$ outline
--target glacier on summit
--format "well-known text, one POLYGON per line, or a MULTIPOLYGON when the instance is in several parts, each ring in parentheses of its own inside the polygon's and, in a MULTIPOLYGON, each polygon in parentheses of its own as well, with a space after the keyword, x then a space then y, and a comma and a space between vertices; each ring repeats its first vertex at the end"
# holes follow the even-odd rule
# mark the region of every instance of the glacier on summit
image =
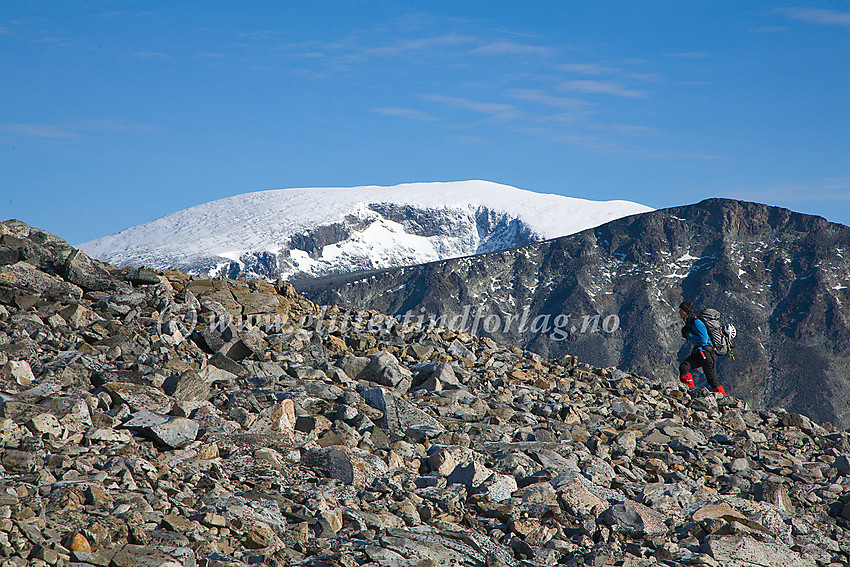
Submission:
POLYGON ((294 279, 418 264, 510 248, 578 232, 624 216, 651 211, 649 207, 629 201, 595 201, 538 193, 486 181, 464 181, 440 183, 414 183, 385 187, 279 189, 247 193, 195 206, 120 232, 79 245, 89 255, 119 267, 176 268, 188 273, 230 277, 294 279))

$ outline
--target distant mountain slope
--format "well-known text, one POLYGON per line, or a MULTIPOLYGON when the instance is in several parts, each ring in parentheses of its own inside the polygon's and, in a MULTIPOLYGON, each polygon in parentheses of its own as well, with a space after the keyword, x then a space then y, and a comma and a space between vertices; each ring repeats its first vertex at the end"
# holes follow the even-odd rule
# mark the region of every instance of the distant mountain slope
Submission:
POLYGON ((117 266, 147 266, 160 269, 176 268, 189 273, 253 278, 304 277, 401 266, 509 248, 572 233, 618 218, 652 209, 629 201, 598 202, 528 191, 480 180, 444 183, 418 183, 387 187, 320 188, 271 190, 238 195, 182 210, 145 224, 79 245, 89 255, 117 266))
POLYGON ((656 380, 676 380, 678 363, 689 351, 681 337, 676 307, 686 297, 701 306, 719 308, 739 329, 734 362, 727 357, 720 362, 720 376, 728 391, 760 408, 782 407, 848 428, 850 421, 850 228, 823 219, 764 205, 715 198, 700 203, 623 218, 571 236, 484 255, 432 263, 423 266, 299 283, 296 287, 318 303, 375 308, 395 315, 435 313, 460 323, 467 305, 467 329, 473 325, 475 313, 480 309, 478 332, 509 344, 518 344, 554 358, 569 353, 598 366, 616 366, 656 380), (569 314, 570 319, 558 331, 556 316, 569 314), (525 308, 526 330, 521 333, 518 327, 525 308), (549 329, 542 328, 548 314, 549 329))

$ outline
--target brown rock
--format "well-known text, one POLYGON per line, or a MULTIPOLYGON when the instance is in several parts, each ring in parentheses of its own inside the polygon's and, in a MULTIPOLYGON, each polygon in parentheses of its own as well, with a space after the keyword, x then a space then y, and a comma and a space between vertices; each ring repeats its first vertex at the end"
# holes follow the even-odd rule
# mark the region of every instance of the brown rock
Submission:
POLYGON ((697 510, 692 516, 693 522, 699 522, 708 518, 723 518, 727 516, 735 518, 744 518, 731 506, 725 502, 721 502, 719 503, 705 506, 697 510))
POLYGON ((89 553, 93 551, 87 539, 80 533, 75 533, 72 537, 70 547, 71 551, 89 553))
POLYGON ((86 504, 93 505, 102 508, 111 508, 113 504, 113 500, 110 494, 101 485, 91 485, 84 491, 85 500, 86 504))
POLYGON ((329 353, 334 354, 338 354, 345 353, 348 349, 348 348, 345 342, 342 338, 335 335, 329 335, 325 341, 325 345, 329 353))
POLYGON ((524 538, 541 527, 540 523, 537 519, 530 518, 522 519, 513 520, 510 525, 510 530, 524 538))
POLYGON ((227 520, 224 516, 217 514, 208 512, 203 514, 199 519, 200 523, 206 526, 211 527, 227 527, 227 520))
POLYGON ((279 541, 275 533, 269 525, 258 521, 250 523, 246 531, 246 535, 245 546, 251 549, 257 549, 270 547, 275 545, 279 541))
POLYGON ((449 450, 445 449, 432 455, 429 459, 429 465, 432 471, 438 472, 440 475, 448 477, 456 467, 458 463, 457 462, 449 450))
POLYGON ((59 315, 64 318, 68 325, 75 329, 79 329, 85 327, 92 321, 93 315, 92 311, 87 307, 79 303, 74 303, 59 311, 59 315))
POLYGON ((190 533, 198 531, 199 526, 194 522, 182 516, 175 514, 168 514, 163 516, 162 523, 165 528, 175 532, 184 533, 190 533))

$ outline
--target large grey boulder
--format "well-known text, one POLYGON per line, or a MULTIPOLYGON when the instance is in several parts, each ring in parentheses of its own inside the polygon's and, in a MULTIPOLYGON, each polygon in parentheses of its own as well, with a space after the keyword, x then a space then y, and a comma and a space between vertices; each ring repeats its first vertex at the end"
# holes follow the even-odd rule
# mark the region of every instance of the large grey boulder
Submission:
POLYGON ((112 397, 113 403, 125 403, 134 411, 146 409, 156 413, 166 414, 170 412, 173 404, 172 400, 163 392, 159 389, 149 385, 120 382, 108 382, 103 385, 103 389, 112 397))
POLYGON ((503 502, 509 500, 518 487, 516 480, 513 476, 496 473, 495 472, 477 487, 477 492, 485 494, 492 502, 503 502))
POLYGON ((558 494, 560 500, 566 511, 577 517, 581 517, 598 514, 608 506, 608 501, 593 493, 585 484, 587 481, 577 473, 564 473, 553 478, 550 482, 558 494))
POLYGON ((388 467, 380 458, 366 451, 342 446, 330 446, 332 447, 308 449, 301 458, 301 463, 320 472, 328 478, 336 479, 345 484, 361 488, 370 484, 377 477, 387 472, 388 467))
POLYGON ((165 393, 180 401, 186 401, 209 400, 211 391, 211 382, 200 373, 194 370, 188 370, 177 376, 172 376, 163 383, 163 388, 165 393))
POLYGON ((184 447, 194 441, 198 435, 199 425, 196 421, 183 417, 173 417, 162 423, 150 426, 147 430, 155 440, 171 449, 179 449, 184 447))
POLYGON ((375 388, 362 391, 361 395, 370 406, 385 413, 380 423, 393 435, 397 437, 404 437, 411 428, 437 434, 445 429, 439 421, 415 405, 403 398, 384 388, 375 388))
POLYGON ((632 501, 627 501, 622 503, 615 504, 603 513, 602 517, 603 521, 617 531, 638 537, 661 535, 666 534, 668 530, 662 515, 648 507, 632 501))
POLYGON ((147 546, 126 544, 112 557, 110 565, 114 567, 195 567, 197 563, 194 551, 187 547, 159 546, 147 546))
POLYGON ((447 363, 435 363, 429 362, 416 365, 410 368, 414 373, 413 389, 422 389, 430 391, 441 391, 447 389, 456 389, 462 387, 451 365, 447 363))
POLYGON ((102 291, 108 291, 116 288, 116 280, 111 277, 109 273, 100 262, 93 260, 84 253, 75 249, 65 259, 63 263, 57 266, 59 274, 66 280, 87 290, 102 291))
POLYGON ((447 481, 448 485, 455 484, 462 484, 469 490, 479 487, 481 485, 494 474, 492 470, 488 468, 483 464, 477 461, 472 461, 465 465, 456 466, 448 476, 447 481))
POLYGON ((27 262, 20 261, 10 265, 0 266, 0 288, 4 287, 58 299, 69 298, 79 301, 84 291, 78 286, 41 271, 27 262))
POLYGON ((708 553, 724 567, 816 567, 816 561, 805 558, 780 543, 767 541, 760 541, 744 536, 734 536, 716 537, 712 536, 708 539, 706 546, 708 553))
POLYGON ((28 387, 35 379, 32 371, 28 362, 23 360, 19 361, 10 360, 0 368, 0 376, 5 383, 9 384, 13 383, 19 386, 28 387))
POLYGON ((382 385, 402 391, 406 391, 410 388, 412 381, 412 374, 409 369, 403 366, 394 355, 384 351, 379 352, 368 356, 369 362, 361 374, 362 378, 382 385))

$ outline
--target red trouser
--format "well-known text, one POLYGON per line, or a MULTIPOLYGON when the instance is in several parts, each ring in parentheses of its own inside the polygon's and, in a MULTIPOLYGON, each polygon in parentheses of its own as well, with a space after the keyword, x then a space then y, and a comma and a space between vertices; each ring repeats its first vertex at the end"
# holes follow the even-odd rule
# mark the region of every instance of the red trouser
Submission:
POLYGON ((680 376, 690 374, 692 369, 697 368, 701 368, 706 378, 711 389, 719 388, 720 384, 717 378, 716 369, 716 353, 712 350, 705 352, 696 348, 689 357, 680 365, 679 370, 680 376))

